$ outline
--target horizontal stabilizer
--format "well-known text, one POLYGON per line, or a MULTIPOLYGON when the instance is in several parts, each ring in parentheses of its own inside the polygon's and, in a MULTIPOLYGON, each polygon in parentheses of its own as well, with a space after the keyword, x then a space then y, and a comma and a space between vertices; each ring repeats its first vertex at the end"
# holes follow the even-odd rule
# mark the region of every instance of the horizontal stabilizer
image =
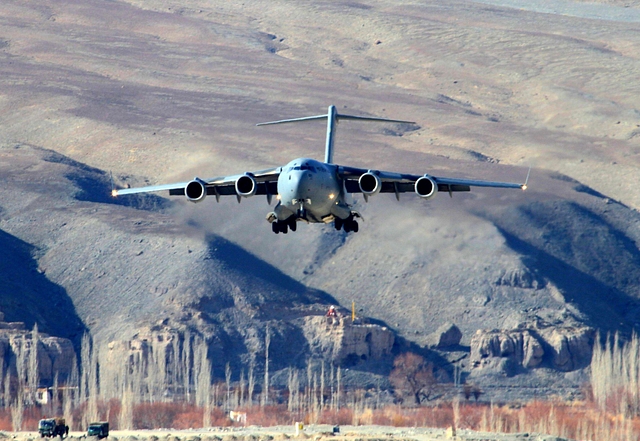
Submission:
MULTIPOLYGON (((353 120, 364 121, 381 122, 400 123, 411 124, 415 124, 415 122, 409 121, 388 119, 384 118, 368 117, 349 115, 336 113, 335 116, 336 121, 345 120, 353 120)), ((256 126, 270 125, 288 123, 323 119, 327 119, 330 115, 329 113, 327 114, 297 118, 266 122, 256 124, 256 126)))
POLYGON ((387 119, 383 118, 369 117, 339 114, 336 107, 332 105, 328 107, 328 114, 305 117, 260 123, 256 124, 258 126, 280 124, 287 123, 300 122, 312 120, 327 119, 327 138, 325 150, 325 163, 333 163, 333 151, 335 127, 337 122, 341 120, 367 121, 376 122, 383 122, 407 124, 415 124, 415 122, 410 121, 387 119))

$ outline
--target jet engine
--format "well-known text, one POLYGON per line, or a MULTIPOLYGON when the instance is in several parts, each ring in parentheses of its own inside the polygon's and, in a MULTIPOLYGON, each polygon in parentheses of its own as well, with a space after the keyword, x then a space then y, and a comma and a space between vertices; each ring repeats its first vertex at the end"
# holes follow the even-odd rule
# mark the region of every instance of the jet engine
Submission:
POLYGON ((361 192, 365 195, 370 196, 375 195, 379 193, 382 187, 382 183, 379 177, 371 172, 368 172, 361 175, 358 181, 361 192))
POLYGON ((425 199, 429 199, 436 195, 438 188, 437 183, 429 176, 426 175, 416 180, 415 185, 415 191, 418 196, 425 199))
POLYGON ((185 185, 185 195, 189 201, 196 203, 201 201, 205 199, 207 193, 206 188, 205 182, 198 178, 196 178, 185 185))
POLYGON ((256 194, 257 185, 254 178, 248 174, 246 174, 241 176, 236 180, 235 184, 236 194, 243 197, 250 197, 256 194))

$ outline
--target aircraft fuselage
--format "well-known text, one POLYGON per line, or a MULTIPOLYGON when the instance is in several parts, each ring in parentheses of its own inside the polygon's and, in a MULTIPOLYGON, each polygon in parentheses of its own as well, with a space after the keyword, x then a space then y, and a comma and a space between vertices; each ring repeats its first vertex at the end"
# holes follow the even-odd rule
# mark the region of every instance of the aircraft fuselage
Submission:
POLYGON ((398 201, 401 193, 412 192, 425 200, 434 197, 439 191, 448 193, 470 191, 471 186, 526 189, 529 174, 524 184, 441 177, 437 177, 427 174, 419 175, 380 170, 370 170, 356 167, 334 165, 333 152, 336 124, 340 120, 386 122, 400 124, 416 124, 412 122, 373 117, 339 114, 335 106, 329 106, 327 114, 261 123, 257 125, 266 125, 299 122, 323 119, 327 119, 327 133, 324 162, 307 158, 295 159, 284 166, 229 176, 222 176, 204 180, 196 177, 192 181, 117 190, 112 191, 113 196, 168 190, 171 196, 183 195, 194 204, 203 201, 207 195, 215 196, 217 202, 223 196, 235 196, 238 201, 256 195, 266 195, 269 205, 276 191, 278 202, 273 211, 268 213, 266 218, 275 234, 296 231, 298 221, 313 223, 333 223, 335 229, 347 232, 359 232, 357 219, 362 217, 353 209, 350 193, 361 193, 365 201, 379 193, 394 193, 398 201))
POLYGON ((285 221, 292 216, 310 222, 330 222, 336 217, 346 218, 350 215, 350 211, 344 200, 344 196, 342 180, 338 176, 336 165, 324 163, 313 159, 305 158, 298 158, 284 166, 278 178, 277 185, 279 202, 274 211, 279 221, 285 221))

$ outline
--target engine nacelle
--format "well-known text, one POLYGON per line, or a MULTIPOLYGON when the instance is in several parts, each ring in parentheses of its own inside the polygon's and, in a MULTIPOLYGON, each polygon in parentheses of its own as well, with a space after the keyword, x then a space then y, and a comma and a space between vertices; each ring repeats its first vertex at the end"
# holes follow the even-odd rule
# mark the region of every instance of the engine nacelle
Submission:
POLYGON ((425 199, 429 199, 436 195, 438 191, 438 187, 436 182, 429 176, 425 175, 425 176, 419 178, 415 183, 415 191, 418 196, 425 199))
POLYGON ((246 174, 241 176, 236 180, 235 185, 236 194, 243 197, 250 197, 256 194, 257 186, 255 179, 251 175, 246 174))
POLYGON ((358 181, 360 189, 362 193, 368 196, 374 195, 379 193, 382 187, 382 182, 380 178, 376 175, 371 172, 368 172, 362 175, 361 175, 358 181))
POLYGON ((185 185, 185 195, 189 201, 196 203, 201 201, 205 199, 207 192, 205 182, 200 179, 196 178, 185 185))

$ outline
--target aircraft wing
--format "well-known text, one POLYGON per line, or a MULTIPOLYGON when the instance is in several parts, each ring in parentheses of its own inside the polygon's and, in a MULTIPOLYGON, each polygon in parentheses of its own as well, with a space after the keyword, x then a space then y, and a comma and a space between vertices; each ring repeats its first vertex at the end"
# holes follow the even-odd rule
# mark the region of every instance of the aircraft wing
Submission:
MULTIPOLYGON (((436 185, 438 192, 446 192, 450 194, 453 192, 468 192, 473 187, 517 188, 525 190, 527 188, 528 174, 525 183, 516 183, 441 177, 433 176, 427 174, 423 175, 405 174, 385 171, 371 170, 342 166, 338 166, 338 173, 345 183, 345 188, 348 193, 363 193, 360 183, 360 178, 364 175, 374 175, 379 179, 380 187, 378 192, 383 193, 395 193, 398 198, 399 193, 412 192, 416 192, 416 182, 424 178, 429 180, 436 185)), ((372 178, 369 182, 373 182, 372 178)))
POLYGON ((277 195, 277 179, 283 167, 274 168, 236 175, 218 177, 207 179, 194 178, 192 181, 141 187, 137 188, 115 189, 112 192, 113 197, 117 196, 151 192, 168 191, 170 196, 186 196, 192 200, 200 200, 208 195, 215 195, 218 200, 220 196, 237 196, 237 197, 249 195, 266 195, 270 199, 272 195, 277 195), (203 192, 199 197, 196 198, 187 196, 187 186, 193 185, 195 190, 198 186, 203 192))

